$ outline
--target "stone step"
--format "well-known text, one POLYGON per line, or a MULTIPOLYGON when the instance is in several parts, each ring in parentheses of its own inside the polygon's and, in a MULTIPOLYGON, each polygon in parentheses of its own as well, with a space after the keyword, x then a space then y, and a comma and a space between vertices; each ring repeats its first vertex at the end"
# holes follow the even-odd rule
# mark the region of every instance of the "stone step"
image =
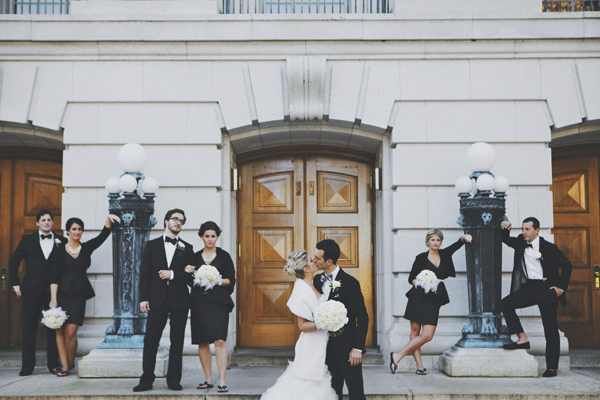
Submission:
POLYGON ((571 360, 571 367, 600 367, 600 348, 576 348, 572 347, 569 349, 569 353, 571 360))
MULTIPOLYGON (((266 348, 237 348, 230 356, 230 366, 263 366, 288 365, 288 362, 294 358, 294 348, 280 347, 270 347, 266 348)), ((366 353, 363 358, 363 365, 384 365, 384 357, 377 347, 368 347, 366 353)))

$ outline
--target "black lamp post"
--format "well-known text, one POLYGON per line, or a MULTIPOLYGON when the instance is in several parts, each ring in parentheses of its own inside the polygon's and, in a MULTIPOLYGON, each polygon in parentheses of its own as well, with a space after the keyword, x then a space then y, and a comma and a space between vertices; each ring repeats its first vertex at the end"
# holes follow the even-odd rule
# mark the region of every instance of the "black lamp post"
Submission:
POLYGON ((466 246, 466 258, 469 308, 469 323, 462 329, 462 338, 456 343, 456 347, 471 348, 495 348, 511 342, 510 335, 502 324, 502 316, 500 310, 502 270, 502 233, 500 225, 505 218, 505 199, 508 183, 505 178, 495 176, 489 171, 495 163, 495 152, 488 143, 479 142, 472 145, 467 152, 467 162, 473 172, 469 178, 463 177, 458 179, 455 186, 460 198, 460 215, 458 222, 464 230, 473 236, 472 246, 466 246))
POLYGON ((139 311, 139 277, 143 249, 152 228, 157 222, 154 216, 154 200, 158 185, 155 179, 144 177, 142 171, 146 164, 147 157, 145 149, 138 144, 129 143, 121 148, 118 158, 121 169, 126 172, 118 178, 110 178, 105 187, 109 193, 109 208, 110 212, 121 216, 122 223, 113 228, 113 302, 114 306, 113 323, 105 332, 105 340, 97 347, 101 349, 129 349, 142 348, 145 331, 146 314, 139 311))

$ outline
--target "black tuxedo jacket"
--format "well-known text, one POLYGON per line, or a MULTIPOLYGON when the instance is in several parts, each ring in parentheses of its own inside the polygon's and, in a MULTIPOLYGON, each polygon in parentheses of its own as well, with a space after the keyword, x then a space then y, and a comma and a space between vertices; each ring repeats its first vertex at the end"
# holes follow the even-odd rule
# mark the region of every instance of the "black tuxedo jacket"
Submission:
MULTIPOLYGON (((347 310, 347 315, 349 322, 345 325, 344 330, 339 336, 330 338, 328 344, 328 350, 333 351, 337 357, 344 358, 348 358, 351 349, 355 348, 362 350, 365 354, 365 342, 368 330, 369 319, 365 305, 364 300, 358 280, 350 275, 340 268, 335 280, 341 282, 341 287, 335 291, 331 290, 328 300, 334 300, 342 302, 345 306, 347 310)), ((315 276, 313 282, 316 289, 323 293, 322 287, 324 283, 321 280, 321 274, 315 276)))
POLYGON ((67 243, 67 239, 60 235, 54 234, 53 242, 53 248, 47 261, 40 245, 39 230, 34 233, 23 235, 16 249, 10 257, 8 267, 11 286, 15 286, 19 285, 23 294, 32 293, 50 293, 51 273, 55 263, 58 262, 59 247, 63 247, 67 243), (25 273, 22 283, 19 277, 19 265, 24 258, 26 264, 25 273), (59 239, 61 244, 54 243, 54 239, 59 239))
MULTIPOLYGON (((565 293, 559 297, 559 300, 564 307, 566 304, 566 294, 572 270, 572 265, 570 261, 556 245, 547 241, 543 237, 539 237, 539 250, 542 255, 541 263, 544 276, 550 285, 562 289, 565 293), (560 269, 563 273, 558 273, 560 269)), ((514 249, 514 264, 511 282, 511 293, 519 289, 526 280, 526 277, 522 267, 522 260, 527 243, 522 234, 515 237, 511 237, 509 231, 505 229, 503 232, 503 242, 514 249)))
POLYGON ((144 249, 140 271, 139 291, 140 293, 140 302, 149 301, 150 310, 158 310, 166 308, 173 310, 189 309, 190 301, 188 285, 193 280, 192 275, 184 271, 186 265, 193 265, 194 261, 194 255, 193 246, 179 238, 177 246, 170 267, 167 263, 163 235, 153 240, 147 242, 144 249), (159 271, 169 269, 175 272, 174 280, 165 280, 160 278, 159 271), (184 249, 181 248, 181 243, 183 243, 184 249))

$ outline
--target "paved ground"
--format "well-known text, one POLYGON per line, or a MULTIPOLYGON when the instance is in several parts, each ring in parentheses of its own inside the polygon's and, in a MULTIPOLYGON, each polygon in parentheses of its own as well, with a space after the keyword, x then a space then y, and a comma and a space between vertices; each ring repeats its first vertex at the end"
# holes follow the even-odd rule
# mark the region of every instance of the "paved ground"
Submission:
MULTIPOLYGON (((412 371, 400 371, 392 376, 386 366, 364 366, 365 389, 369 400, 390 399, 433 399, 446 400, 450 399, 497 400, 509 399, 528 400, 550 399, 554 400, 579 399, 600 399, 600 367, 577 367, 570 371, 560 372, 556 378, 453 378, 437 371, 429 371, 428 376, 418 376, 412 371)), ((80 379, 75 374, 62 378, 51 375, 41 368, 37 368, 33 375, 26 377, 18 377, 19 368, 0 368, 0 400, 57 399, 69 398, 71 400, 113 398, 142 399, 176 399, 180 400, 225 398, 229 400, 258 399, 263 391, 274 383, 284 368, 279 366, 242 366, 229 369, 227 382, 230 389, 228 395, 216 394, 216 388, 209 390, 199 390, 195 389, 199 382, 204 381, 204 375, 198 370, 185 371, 182 383, 184 390, 180 392, 168 391, 164 378, 155 381, 154 390, 138 394, 132 392, 132 388, 137 384, 137 379, 80 379)))

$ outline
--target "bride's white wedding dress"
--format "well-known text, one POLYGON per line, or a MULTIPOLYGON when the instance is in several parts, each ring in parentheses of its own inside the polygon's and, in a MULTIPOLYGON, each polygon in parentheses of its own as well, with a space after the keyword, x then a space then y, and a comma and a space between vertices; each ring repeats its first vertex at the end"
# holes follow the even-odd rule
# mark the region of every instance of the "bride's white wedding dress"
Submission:
MULTIPOLYGON (((325 363, 325 359, 328 336, 328 332, 323 329, 311 332, 302 332, 295 346, 295 358, 273 386, 262 395, 261 400, 337 400, 337 395, 331 386, 331 376, 325 363)), ((301 279, 296 279, 293 290, 287 305, 293 314, 310 321, 314 321, 312 311, 320 304, 327 300, 322 295, 318 300, 309 284, 301 279)))

